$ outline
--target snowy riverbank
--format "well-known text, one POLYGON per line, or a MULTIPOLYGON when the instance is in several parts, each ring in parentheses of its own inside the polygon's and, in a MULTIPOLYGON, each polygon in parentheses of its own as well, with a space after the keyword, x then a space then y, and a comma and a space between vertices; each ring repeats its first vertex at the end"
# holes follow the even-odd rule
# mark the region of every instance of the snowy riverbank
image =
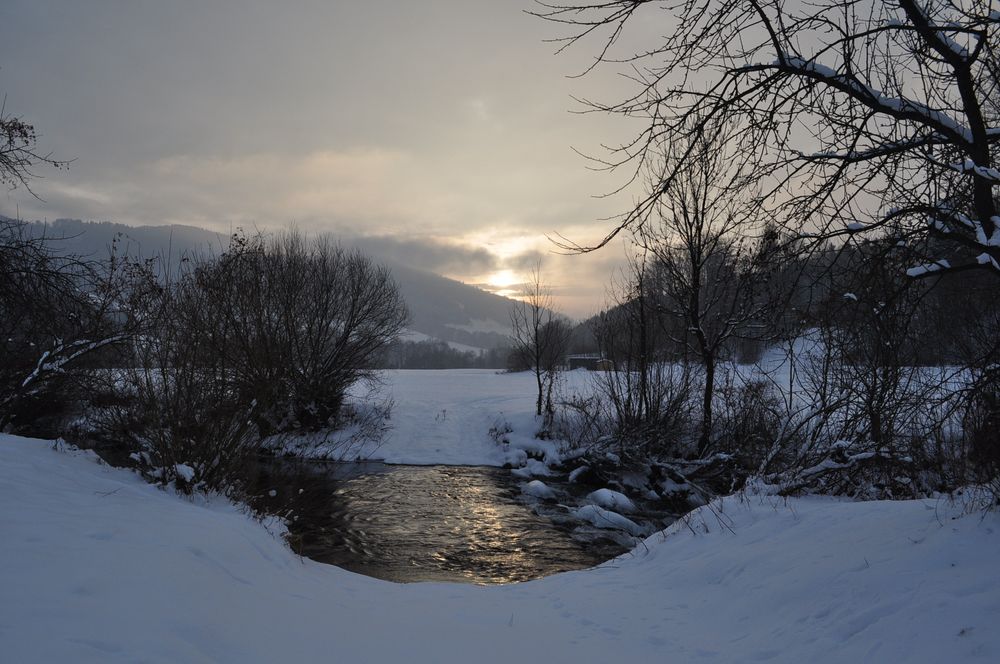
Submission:
MULTIPOLYGON (((364 404, 389 399, 392 405, 385 435, 378 445, 363 441, 345 446, 342 441, 352 435, 352 430, 332 435, 329 445, 315 444, 315 436, 282 441, 286 452, 302 457, 354 460, 358 458, 383 461, 390 464, 442 465, 520 466, 525 461, 521 448, 536 449, 555 455, 558 445, 533 438, 540 424, 534 416, 536 387, 531 372, 510 373, 479 369, 461 370, 397 370, 384 372, 385 385, 381 393, 373 397, 360 392, 354 398, 364 404), (510 425, 509 445, 503 446, 490 436, 491 428, 510 425)), ((590 394, 594 373, 580 370, 561 374, 560 391, 564 397, 579 393, 590 394)))
POLYGON ((135 474, 101 465, 91 453, 53 451, 52 443, 0 435, 0 653, 10 662, 265 662, 290 661, 387 662, 593 662, 626 661, 932 662, 997 661, 1000 657, 1000 513, 966 515, 944 501, 854 503, 813 497, 784 503, 721 501, 722 521, 708 508, 646 541, 635 552, 595 569, 504 587, 433 584, 395 585, 298 558, 279 538, 226 503, 187 500, 145 484, 135 474))

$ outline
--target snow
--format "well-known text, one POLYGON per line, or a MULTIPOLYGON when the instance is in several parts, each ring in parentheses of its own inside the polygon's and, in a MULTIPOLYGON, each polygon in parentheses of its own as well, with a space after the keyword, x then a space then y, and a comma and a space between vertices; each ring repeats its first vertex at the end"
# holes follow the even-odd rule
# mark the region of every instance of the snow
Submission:
POLYGON ((408 328, 404 328, 399 336, 400 341, 417 342, 421 342, 435 339, 429 335, 408 328))
POLYGON ((996 269, 1000 270, 1000 266, 995 259, 993 259, 988 253, 982 253, 977 258, 977 263, 984 265, 989 265, 996 269))
POLYGON ((175 471, 177 476, 181 478, 186 482, 191 483, 195 475, 195 469, 187 464, 180 463, 175 465, 175 471))
MULTIPOLYGON (((415 330, 404 329, 399 338, 403 341, 414 342, 437 341, 443 341, 437 338, 415 330)), ((473 346, 452 341, 444 341, 451 349, 461 352, 470 352, 476 354, 483 352, 484 348, 473 346)))
MULTIPOLYGON (((297 456, 348 460, 361 459, 380 460, 390 464, 504 466, 515 468, 519 479, 530 480, 551 475, 550 467, 570 460, 574 455, 556 440, 539 440, 535 436, 543 424, 535 414, 535 383, 530 372, 508 373, 482 369, 418 371, 387 371, 382 374, 382 398, 358 393, 354 398, 372 404, 385 397, 394 403, 381 446, 367 440, 341 446, 335 434, 327 445, 320 434, 318 444, 312 446, 307 438, 283 440, 284 450, 297 456)), ((720 384, 742 385, 751 380, 765 380, 804 417, 812 406, 808 399, 809 365, 821 359, 824 351, 820 333, 811 329, 791 343, 785 342, 767 349, 757 365, 720 364, 718 371, 720 384)), ((558 400, 568 400, 574 395, 589 396, 594 388, 595 372, 569 371, 560 375, 558 400)), ((910 380, 914 386, 926 384, 916 369, 910 380)), ((585 470, 570 475, 570 481, 576 481, 585 470)), ((608 461, 616 462, 618 457, 608 452, 608 461)), ((348 430, 344 433, 349 439, 356 431, 348 430)))
POLYGON ((944 258, 933 263, 916 266, 906 270, 907 277, 916 278, 929 274, 942 271, 950 268, 950 263, 944 258))
MULTIPOLYGON (((348 460, 361 459, 380 460, 390 464, 508 466, 518 469, 517 476, 527 481, 552 474, 549 467, 571 459, 573 454, 556 440, 539 440, 535 436, 542 426, 541 418, 534 416, 536 388, 530 372, 508 373, 482 369, 419 371, 415 370, 385 371, 382 376, 382 397, 355 394, 358 401, 371 404, 384 397, 394 402, 391 414, 384 424, 388 427, 380 446, 369 440, 343 445, 335 434, 327 445, 320 434, 318 443, 311 444, 308 437, 281 441, 284 450, 297 456, 348 460)), ((718 369, 720 384, 742 385, 751 380, 765 380, 787 400, 794 400, 796 409, 808 408, 808 366, 824 354, 819 332, 810 329, 788 347, 788 342, 768 348, 757 365, 721 364, 718 369)), ((558 388, 558 401, 569 400, 574 395, 588 397, 594 388, 595 372, 573 371, 562 373, 558 388)), ((576 480, 584 470, 571 474, 570 481, 576 480)), ((343 433, 348 439, 357 432, 352 429, 343 433)), ((608 461, 617 462, 617 456, 608 452, 608 461)), ((850 292, 843 297, 853 300, 859 296, 850 292)))
POLYGON ((772 63, 773 67, 792 70, 792 72, 835 83, 845 89, 852 97, 864 101, 877 111, 913 114, 919 117, 924 123, 934 125, 967 141, 974 139, 971 130, 943 111, 933 108, 922 102, 904 97, 895 98, 886 96, 881 92, 849 76, 838 73, 835 69, 817 62, 788 54, 779 54, 778 58, 772 63))
POLYGON ((636 505, 624 494, 607 488, 603 488, 592 492, 586 496, 587 500, 608 510, 618 512, 631 513, 636 511, 636 505))
POLYGON ((511 333, 511 326, 509 321, 498 321, 490 319, 479 319, 473 318, 466 324, 445 323, 444 326, 463 331, 473 333, 492 333, 506 336, 511 333))
POLYGON ((648 530, 624 516, 615 512, 596 505, 585 505, 574 510, 574 516, 579 519, 590 523, 598 528, 620 530, 624 531, 636 537, 648 534, 648 530))
MULTIPOLYGON (((527 453, 554 464, 560 460, 556 442, 537 440, 534 436, 541 425, 534 415, 536 391, 533 375, 528 372, 508 373, 485 369, 462 370, 397 370, 383 372, 383 396, 392 400, 393 408, 388 423, 391 427, 380 445, 366 443, 344 447, 335 443, 313 449, 295 449, 295 455, 340 459, 364 458, 394 464, 426 465, 431 464, 496 466, 525 464, 527 453), (491 430, 506 425, 512 430, 505 436, 507 443, 500 445, 489 435, 491 430)), ((591 374, 587 372, 566 372, 561 388, 565 396, 591 390, 591 374)), ((371 398, 359 393, 358 399, 371 398)), ((533 474, 545 474, 544 468, 533 474)))
POLYGON ((1000 170, 987 166, 982 166, 978 165, 971 159, 965 159, 965 161, 949 165, 954 170, 964 173, 972 173, 982 178, 995 183, 1000 183, 1000 170))
POLYGON ((508 465, 514 466, 521 465, 523 467, 515 468, 512 472, 516 477, 520 477, 525 479, 529 479, 535 476, 551 476, 552 472, 546 463, 537 459, 527 458, 522 460, 518 454, 508 458, 508 465), (515 458, 518 461, 514 462, 515 458))
POLYGON ((969 58, 969 52, 967 48, 954 40, 951 36, 946 33, 949 31, 957 31, 961 32, 961 27, 949 26, 929 26, 937 32, 937 36, 949 51, 962 58, 969 58))
POLYGON ((143 483, 135 474, 101 465, 92 454, 53 451, 51 442, 0 436, 0 589, 0 641, 5 662, 246 662, 305 661, 378 662, 477 662, 552 661, 581 663, 619 661, 790 662, 1000 662, 1000 567, 1000 513, 962 513, 961 506, 942 501, 852 502, 815 498, 780 501, 758 497, 717 501, 646 540, 633 552, 597 568, 499 588, 446 584, 399 585, 375 580, 295 556, 277 535, 221 500, 186 499, 143 483))
POLYGON ((506 378, 517 380, 521 375, 499 376, 488 370, 462 371, 397 371, 388 376, 387 392, 396 404, 391 417, 393 428, 380 448, 369 456, 391 463, 412 464, 442 463, 456 465, 504 465, 503 450, 487 435, 498 413, 512 408, 523 409, 522 401, 534 398, 528 381, 523 381, 528 389, 524 391, 512 390, 506 378), (442 410, 442 404, 446 404, 448 409, 442 410))
POLYGON ((478 354, 486 350, 481 347, 473 346, 453 341, 446 341, 447 345, 452 349, 460 352, 478 354))
POLYGON ((552 499, 556 497, 555 492, 546 484, 539 480, 532 480, 522 487, 522 492, 527 495, 542 499, 552 499))

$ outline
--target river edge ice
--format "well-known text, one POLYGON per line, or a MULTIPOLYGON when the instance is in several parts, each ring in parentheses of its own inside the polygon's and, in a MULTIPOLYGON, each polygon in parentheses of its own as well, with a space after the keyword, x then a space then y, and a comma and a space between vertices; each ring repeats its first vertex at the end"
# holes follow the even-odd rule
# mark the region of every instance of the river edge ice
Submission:
POLYGON ((1000 514, 973 512, 946 500, 855 502, 813 497, 782 501, 762 497, 722 498, 641 543, 635 551, 598 567, 509 586, 491 587, 429 583, 400 585, 368 578, 295 556, 282 540, 278 526, 267 527, 221 499, 185 498, 147 484, 133 473, 103 465, 93 453, 54 448, 54 443, 0 435, 0 589, 0 641, 5 662, 242 662, 321 661, 356 662, 670 661, 887 662, 997 661, 1000 656, 1000 514))

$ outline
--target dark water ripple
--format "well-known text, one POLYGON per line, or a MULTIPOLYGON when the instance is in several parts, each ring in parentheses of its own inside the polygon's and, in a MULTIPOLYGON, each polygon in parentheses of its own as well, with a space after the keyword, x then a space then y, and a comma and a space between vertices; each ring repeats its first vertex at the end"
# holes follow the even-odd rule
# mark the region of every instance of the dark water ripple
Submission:
POLYGON ((301 555, 371 576, 398 582, 433 581, 459 581, 488 584, 529 580, 558 572, 594 566, 626 551, 622 545, 603 537, 573 535, 573 525, 539 515, 520 499, 520 488, 507 471, 495 468, 439 466, 392 466, 376 463, 345 464, 271 460, 261 462, 257 469, 257 492, 261 495, 259 507, 291 515, 290 544, 301 555))

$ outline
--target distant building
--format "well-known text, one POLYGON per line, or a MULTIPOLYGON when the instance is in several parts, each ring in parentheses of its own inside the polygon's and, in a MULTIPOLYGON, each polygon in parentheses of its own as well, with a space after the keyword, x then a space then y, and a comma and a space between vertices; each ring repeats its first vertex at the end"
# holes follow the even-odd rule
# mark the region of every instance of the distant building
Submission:
POLYGON ((574 354, 566 356, 566 364, 570 370, 579 369, 581 368, 593 371, 601 370, 606 371, 614 370, 614 363, 610 360, 606 359, 602 354, 596 353, 588 353, 586 354, 574 354))

